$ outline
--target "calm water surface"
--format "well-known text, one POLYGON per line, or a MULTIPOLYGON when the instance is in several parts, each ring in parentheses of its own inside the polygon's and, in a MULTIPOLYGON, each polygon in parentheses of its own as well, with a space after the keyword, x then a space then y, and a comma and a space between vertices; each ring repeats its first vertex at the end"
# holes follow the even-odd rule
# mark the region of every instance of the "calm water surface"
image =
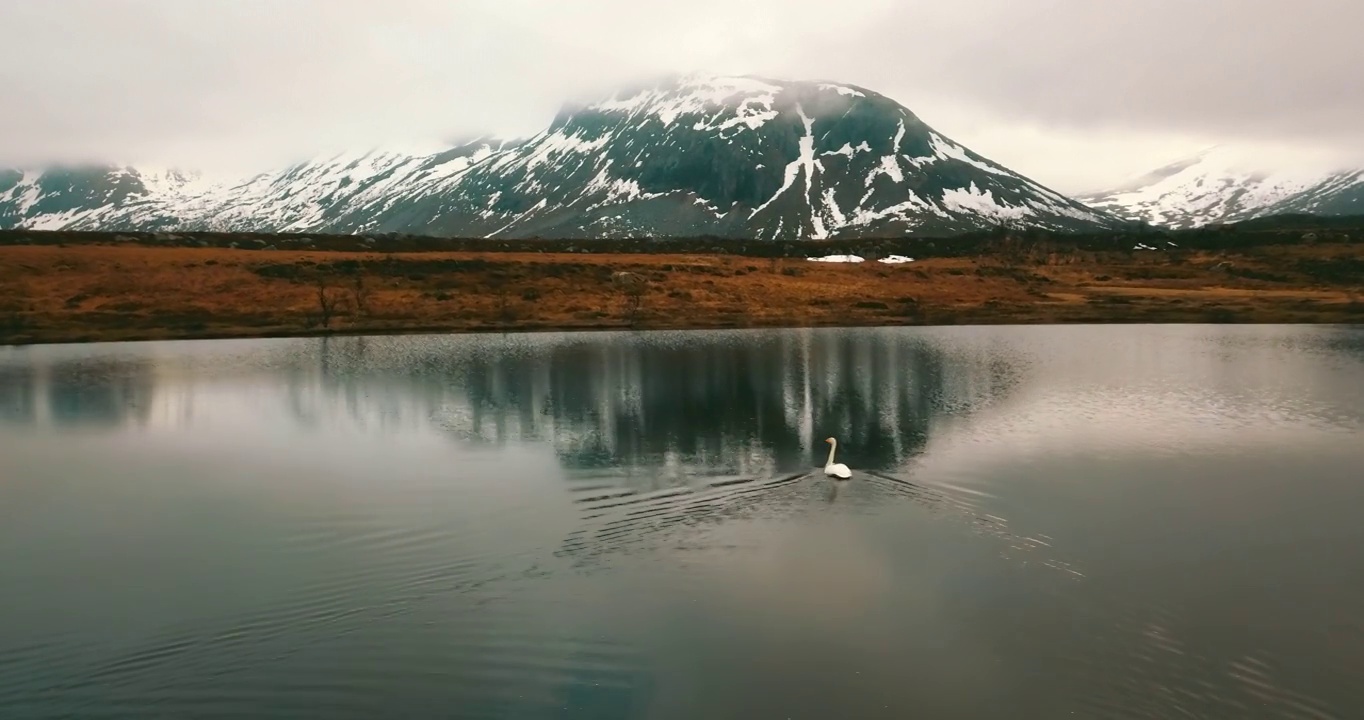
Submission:
POLYGON ((0 718, 1360 718, 1364 708, 1364 330, 1332 327, 1128 326, 459 336, 111 344, 0 349, 0 718), (819 473, 831 434, 855 478, 839 484, 819 473))

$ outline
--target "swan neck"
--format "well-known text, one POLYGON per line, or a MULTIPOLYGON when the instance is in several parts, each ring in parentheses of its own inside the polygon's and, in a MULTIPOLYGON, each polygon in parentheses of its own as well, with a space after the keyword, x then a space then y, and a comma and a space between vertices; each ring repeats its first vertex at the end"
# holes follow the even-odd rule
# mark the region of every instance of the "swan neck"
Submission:
POLYGON ((833 464, 835 455, 836 447, 836 440, 830 442, 830 451, 826 462, 826 466, 833 464))

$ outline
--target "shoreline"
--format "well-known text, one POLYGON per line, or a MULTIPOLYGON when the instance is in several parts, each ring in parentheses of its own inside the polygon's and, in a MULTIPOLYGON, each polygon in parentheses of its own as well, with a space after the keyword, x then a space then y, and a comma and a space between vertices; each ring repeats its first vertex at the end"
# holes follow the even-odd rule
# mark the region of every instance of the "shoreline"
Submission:
POLYGON ((947 323, 876 322, 862 323, 838 322, 814 324, 773 324, 721 325, 691 324, 635 326, 617 325, 470 327, 415 326, 370 328, 355 326, 328 331, 304 329, 277 331, 244 329, 240 332, 181 333, 172 335, 147 333, 125 336, 115 333, 94 337, 77 333, 73 337, 14 342, 0 339, 0 350, 50 346, 115 343, 184 342, 198 341, 422 336, 431 335, 482 335, 505 334, 641 332, 698 332, 736 330, 772 330, 905 328, 1067 326, 1158 325, 1245 325, 1249 326, 1304 325, 1359 328, 1364 329, 1364 312, 1356 318, 1312 320, 1297 316, 1287 320, 1263 319, 1248 320, 1166 319, 1125 318, 1031 321, 1011 321, 1004 319, 975 322, 967 321, 947 323))
POLYGON ((905 264, 812 262, 801 258, 760 258, 715 254, 495 252, 377 252, 237 249, 130 245, 25 245, 0 247, 0 345, 369 335, 767 328, 1062 324, 1364 324, 1364 243, 1330 242, 1240 249, 1094 252, 1080 250, 926 258, 905 264))
POLYGON ((305 340, 309 338, 384 337, 403 337, 407 335, 468 335, 566 333, 606 333, 666 331, 759 330, 789 330, 876 329, 880 327, 992 327, 1144 325, 1310 325, 1348 327, 1364 327, 1364 311, 1348 315, 1324 315, 1319 318, 1302 314, 1288 314, 1281 320, 1272 315, 1259 315, 1254 319, 1234 318, 1210 319, 1205 315, 1214 308, 1191 308, 1188 319, 1162 315, 1157 318, 1141 318, 1137 316, 1115 316, 1111 318, 1051 318, 1040 320, 998 318, 975 320, 966 317, 956 322, 884 322, 870 317, 868 322, 826 322, 797 325, 790 323, 768 323, 764 325, 733 325, 694 323, 671 325, 625 325, 572 325, 462 326, 352 326, 331 330, 306 329, 278 330, 249 329, 168 334, 152 333, 122 333, 115 331, 92 335, 73 329, 69 338, 59 334, 39 340, 14 342, 0 339, 0 349, 32 348, 36 346, 104 344, 108 342, 175 342, 225 340, 305 340))

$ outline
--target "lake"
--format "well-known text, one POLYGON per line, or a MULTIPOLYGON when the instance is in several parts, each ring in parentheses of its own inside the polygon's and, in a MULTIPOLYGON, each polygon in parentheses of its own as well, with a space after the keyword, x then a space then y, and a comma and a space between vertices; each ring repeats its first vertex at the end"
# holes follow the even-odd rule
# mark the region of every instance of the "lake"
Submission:
POLYGON ((1364 328, 1170 325, 541 334, 160 342, 0 348, 0 718, 1192 718, 1360 718, 1364 702, 1364 328), (836 482, 821 473, 831 435, 854 478, 836 482))

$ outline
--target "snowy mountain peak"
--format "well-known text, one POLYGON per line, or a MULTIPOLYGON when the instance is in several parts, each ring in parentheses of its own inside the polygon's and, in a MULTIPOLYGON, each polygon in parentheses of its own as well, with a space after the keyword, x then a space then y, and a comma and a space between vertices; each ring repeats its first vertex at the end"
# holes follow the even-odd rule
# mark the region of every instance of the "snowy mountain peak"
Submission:
POLYGON ((1131 219, 1172 228, 1198 227, 1213 222, 1231 222, 1268 215, 1288 213, 1349 214, 1364 213, 1364 171, 1333 171, 1300 166, 1292 169, 1273 169, 1266 160, 1242 149, 1214 146, 1194 155, 1167 165, 1110 191, 1091 194, 1079 198, 1092 206, 1131 219))
MULTIPOLYGON (((666 128, 684 118, 692 120, 691 130, 757 130, 780 114, 783 108, 788 109, 799 103, 812 118, 821 119, 846 111, 852 99, 872 96, 888 104, 894 102, 861 88, 825 82, 799 82, 774 80, 753 76, 734 76, 691 74, 668 79, 656 85, 623 90, 608 98, 590 105, 584 110, 626 118, 636 123, 648 120, 656 121, 666 128)), ((906 116, 912 118, 908 111, 896 105, 906 116)))
POLYGON ((191 229, 410 233, 460 236, 521 237, 713 236, 778 239, 956 233, 1008 222, 1060 230, 1115 226, 1118 220, 1063 196, 982 157, 932 129, 899 103, 865 89, 831 82, 796 82, 744 76, 687 75, 616 93, 591 103, 565 107, 544 131, 523 140, 476 138, 447 146, 340 153, 242 179, 213 181, 166 170, 92 169, 87 179, 86 202, 48 207, 41 204, 52 184, 47 174, 8 185, 0 174, 0 226, 136 229, 191 229))

